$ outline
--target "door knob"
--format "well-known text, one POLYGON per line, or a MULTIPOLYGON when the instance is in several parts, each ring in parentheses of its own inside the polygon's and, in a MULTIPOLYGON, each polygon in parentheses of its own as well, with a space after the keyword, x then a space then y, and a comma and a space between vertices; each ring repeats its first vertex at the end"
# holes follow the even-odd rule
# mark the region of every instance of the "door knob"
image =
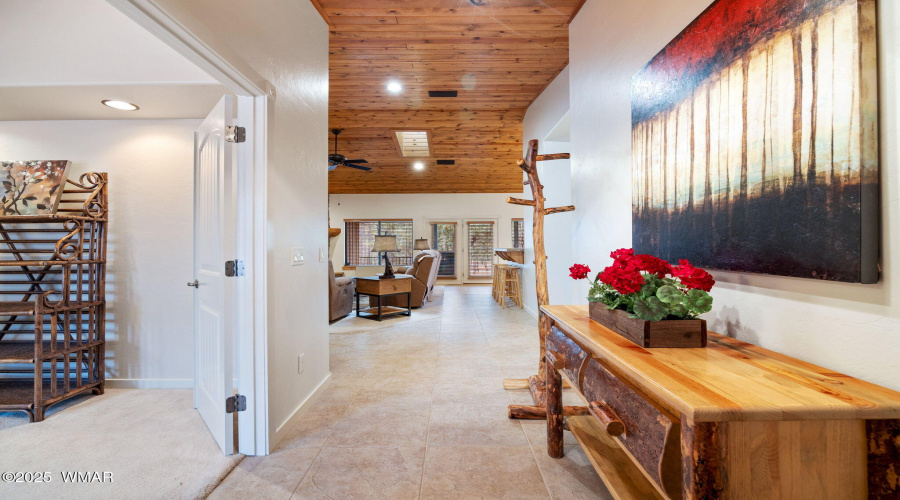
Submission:
POLYGON ((199 284, 198 280, 195 279, 193 282, 189 282, 188 281, 187 286, 192 287, 199 288, 199 284))

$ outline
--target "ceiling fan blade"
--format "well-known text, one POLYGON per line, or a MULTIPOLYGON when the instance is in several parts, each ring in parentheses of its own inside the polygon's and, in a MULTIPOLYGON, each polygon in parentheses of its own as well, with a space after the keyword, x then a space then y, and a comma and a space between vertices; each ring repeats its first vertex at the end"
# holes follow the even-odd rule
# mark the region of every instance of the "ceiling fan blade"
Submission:
POLYGON ((349 160, 344 160, 345 162, 350 163, 369 163, 364 159, 347 159, 349 160))
POLYGON ((345 166, 365 171, 367 171, 371 170, 371 168, 353 164, 349 163, 344 163, 345 166))

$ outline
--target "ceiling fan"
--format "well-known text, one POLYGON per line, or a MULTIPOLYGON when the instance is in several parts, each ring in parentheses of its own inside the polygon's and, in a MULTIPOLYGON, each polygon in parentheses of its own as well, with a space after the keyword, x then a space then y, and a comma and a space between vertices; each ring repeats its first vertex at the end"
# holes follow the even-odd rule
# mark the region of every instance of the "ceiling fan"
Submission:
POLYGON ((364 159, 355 159, 349 160, 343 155, 337 153, 337 136, 343 131, 340 129, 332 129, 331 131, 334 135, 334 146, 335 152, 328 155, 328 169, 329 171, 333 170, 339 166, 344 166, 365 171, 371 170, 372 168, 356 164, 359 163, 369 163, 364 159))

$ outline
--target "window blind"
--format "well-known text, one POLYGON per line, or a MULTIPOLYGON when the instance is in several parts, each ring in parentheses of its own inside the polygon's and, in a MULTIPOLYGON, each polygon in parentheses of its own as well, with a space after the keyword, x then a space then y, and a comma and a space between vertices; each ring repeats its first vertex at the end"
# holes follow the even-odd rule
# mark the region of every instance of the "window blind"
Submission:
POLYGON ((512 219, 511 224, 511 240, 514 248, 524 248, 524 219, 512 219))
POLYGON ((494 226, 493 222, 470 222, 468 223, 468 269, 469 277, 474 278, 490 278, 492 274, 493 251, 494 245, 494 226))
POLYGON ((405 219, 393 220, 345 220, 345 266, 372 266, 383 265, 383 253, 371 253, 377 235, 392 235, 397 237, 397 243, 400 251, 388 253, 393 265, 411 265, 413 256, 413 225, 412 220, 405 219))

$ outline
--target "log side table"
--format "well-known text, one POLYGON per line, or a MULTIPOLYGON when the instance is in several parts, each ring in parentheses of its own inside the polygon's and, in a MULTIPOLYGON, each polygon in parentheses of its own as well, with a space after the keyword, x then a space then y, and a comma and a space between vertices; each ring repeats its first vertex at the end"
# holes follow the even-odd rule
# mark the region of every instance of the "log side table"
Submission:
POLYGON ((411 316, 411 284, 412 276, 399 275, 391 279, 381 279, 377 277, 356 277, 356 316, 380 321, 387 316, 402 315, 411 316), (407 308, 383 305, 383 298, 395 295, 407 295, 407 308), (360 295, 377 298, 377 306, 364 309, 360 310, 360 295))

